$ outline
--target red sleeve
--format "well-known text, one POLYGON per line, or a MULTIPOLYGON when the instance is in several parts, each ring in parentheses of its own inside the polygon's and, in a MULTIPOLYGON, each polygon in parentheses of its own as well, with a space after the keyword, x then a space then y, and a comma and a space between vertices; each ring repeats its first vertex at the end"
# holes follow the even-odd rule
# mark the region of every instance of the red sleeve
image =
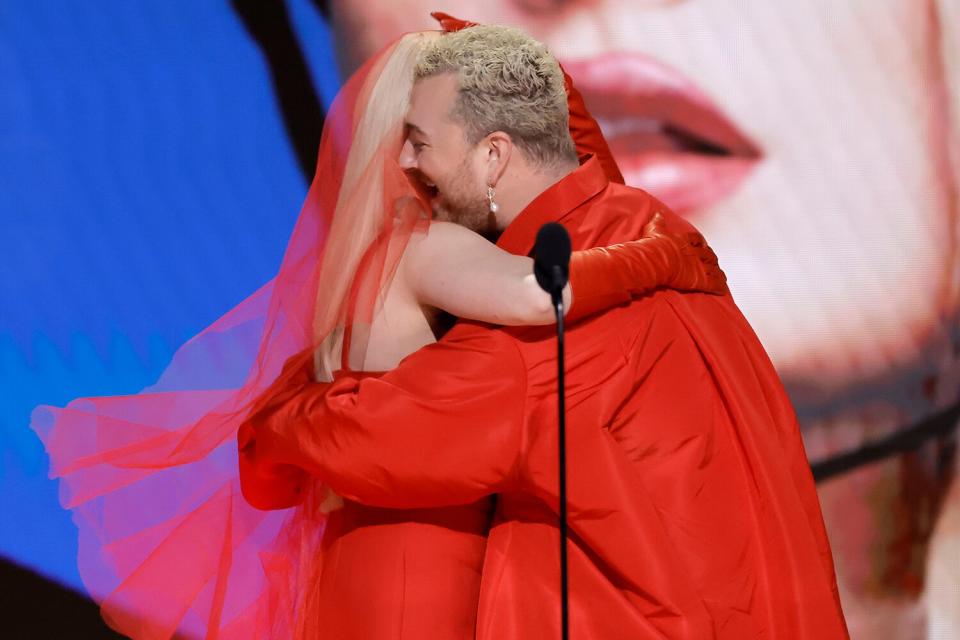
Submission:
POLYGON ((504 489, 512 481, 522 454, 526 368, 515 344, 499 330, 464 322, 439 343, 425 347, 405 359, 399 367, 379 378, 339 374, 332 384, 311 383, 273 411, 256 415, 243 426, 250 435, 246 449, 255 451, 256 463, 276 480, 278 465, 292 465, 316 476, 341 496, 370 505, 399 508, 432 507, 468 503, 504 489))
POLYGON ((239 474, 242 493, 248 502, 256 508, 265 510, 289 508, 299 503, 302 498, 301 492, 307 478, 304 470, 292 465, 278 463, 262 453, 263 443, 259 447, 253 426, 286 402, 311 382, 313 361, 312 352, 308 350, 297 353, 286 361, 276 380, 261 393, 251 408, 249 418, 239 426, 238 440, 239 474))
POLYGON ((247 421, 241 426, 238 434, 239 454, 239 470, 241 489, 244 497, 253 507, 264 510, 283 509, 295 506, 301 501, 303 488, 308 478, 304 470, 294 465, 275 463, 257 449, 257 438, 251 422, 247 421))

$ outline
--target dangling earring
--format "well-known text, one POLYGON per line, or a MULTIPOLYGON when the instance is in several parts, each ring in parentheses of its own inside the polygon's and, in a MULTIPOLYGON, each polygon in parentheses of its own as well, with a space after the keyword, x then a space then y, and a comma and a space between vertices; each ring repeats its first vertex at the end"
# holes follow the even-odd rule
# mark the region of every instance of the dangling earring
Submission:
POLYGON ((493 186, 488 186, 487 191, 488 206, 491 214, 495 214, 498 212, 499 208, 498 204, 494 200, 494 196, 495 194, 493 186))

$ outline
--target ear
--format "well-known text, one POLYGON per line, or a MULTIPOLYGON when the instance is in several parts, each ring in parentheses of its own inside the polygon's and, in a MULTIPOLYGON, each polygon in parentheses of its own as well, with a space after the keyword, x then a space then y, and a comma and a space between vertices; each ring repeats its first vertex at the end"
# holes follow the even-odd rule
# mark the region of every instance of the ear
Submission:
POLYGON ((491 132, 486 138, 485 145, 487 153, 486 159, 487 165, 487 185, 496 186, 506 169, 516 149, 511 137, 507 133, 500 131, 491 132))

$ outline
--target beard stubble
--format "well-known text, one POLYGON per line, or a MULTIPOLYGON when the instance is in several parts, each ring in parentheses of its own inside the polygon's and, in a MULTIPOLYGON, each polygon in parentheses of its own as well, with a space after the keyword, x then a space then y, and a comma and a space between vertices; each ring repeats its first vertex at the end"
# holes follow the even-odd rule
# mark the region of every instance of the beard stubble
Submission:
POLYGON ((496 232, 496 219, 490 211, 483 189, 477 184, 469 170, 469 159, 465 158, 457 168, 442 191, 442 195, 431 202, 435 220, 452 222, 486 236, 496 232))

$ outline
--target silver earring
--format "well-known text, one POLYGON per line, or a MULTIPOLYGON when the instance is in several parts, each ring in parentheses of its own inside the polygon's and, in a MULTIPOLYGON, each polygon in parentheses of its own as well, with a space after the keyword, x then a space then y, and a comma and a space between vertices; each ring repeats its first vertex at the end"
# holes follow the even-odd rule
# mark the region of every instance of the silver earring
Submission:
POLYGON ((498 212, 499 208, 498 204, 494 200, 494 196, 495 194, 493 186, 488 186, 487 191, 488 206, 491 214, 495 214, 498 212))

